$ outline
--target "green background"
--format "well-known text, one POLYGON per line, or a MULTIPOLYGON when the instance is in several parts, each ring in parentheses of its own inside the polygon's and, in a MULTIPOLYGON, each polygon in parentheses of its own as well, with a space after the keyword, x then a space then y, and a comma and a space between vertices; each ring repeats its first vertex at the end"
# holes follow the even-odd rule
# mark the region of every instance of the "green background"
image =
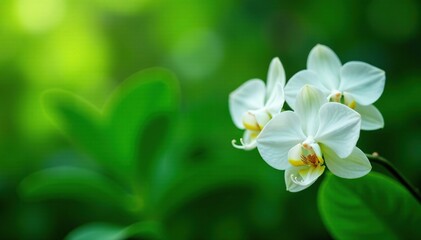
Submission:
MULTIPOLYGON (((139 70, 157 66, 168 68, 179 78, 181 98, 178 114, 172 119, 177 133, 170 141, 160 146, 162 153, 174 149, 167 158, 187 168, 176 171, 178 176, 191 176, 191 181, 186 182, 167 197, 168 201, 180 202, 165 219, 164 227, 172 239, 310 239, 331 238, 321 220, 317 207, 317 192, 321 179, 306 191, 294 194, 286 192, 282 172, 270 168, 260 157, 257 151, 245 152, 232 148, 230 141, 243 135, 233 124, 228 111, 228 94, 251 77, 265 79, 271 58, 279 56, 286 70, 287 78, 304 68, 309 50, 318 43, 332 47, 343 63, 354 60, 367 62, 386 71, 386 86, 383 95, 375 104, 385 117, 385 129, 362 133, 358 145, 364 151, 370 153, 376 151, 390 160, 417 186, 421 186, 421 106, 421 5, 419 1, 411 0, 336 1, 332 0, 310 1, 258 1, 218 0, 210 1, 188 0, 133 0, 123 1, 99 0, 2 0, 0 11, 0 238, 15 239, 61 239, 78 226, 92 222, 106 222, 127 226, 135 221, 108 203, 107 198, 100 202, 71 200, 64 197, 42 201, 29 200, 20 196, 17 189, 23 178, 36 171, 55 166, 79 166, 96 169, 88 154, 58 130, 46 115, 41 100, 42 92, 52 88, 59 88, 73 92, 101 108, 120 83, 139 70), (229 179, 203 188, 192 186, 198 178, 205 182, 214 179, 229 179), (178 193, 190 188, 199 190, 185 198, 177 199, 178 193), (230 180, 229 174, 245 176, 230 180)), ((159 134, 158 126, 148 128, 150 134, 159 134)), ((155 143, 144 141, 146 149, 155 143)), ((374 165, 374 169, 383 172, 382 168, 374 165)))

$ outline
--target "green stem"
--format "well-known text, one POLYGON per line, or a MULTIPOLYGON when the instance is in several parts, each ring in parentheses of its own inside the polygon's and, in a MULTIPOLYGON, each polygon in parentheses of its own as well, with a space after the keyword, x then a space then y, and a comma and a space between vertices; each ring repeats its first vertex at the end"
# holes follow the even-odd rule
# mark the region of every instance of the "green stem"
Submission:
POLYGON ((410 183, 389 161, 385 158, 378 155, 378 153, 374 153, 372 154, 366 154, 367 157, 373 162, 377 163, 381 165, 389 171, 409 192, 421 203, 421 194, 418 188, 417 188, 410 183))

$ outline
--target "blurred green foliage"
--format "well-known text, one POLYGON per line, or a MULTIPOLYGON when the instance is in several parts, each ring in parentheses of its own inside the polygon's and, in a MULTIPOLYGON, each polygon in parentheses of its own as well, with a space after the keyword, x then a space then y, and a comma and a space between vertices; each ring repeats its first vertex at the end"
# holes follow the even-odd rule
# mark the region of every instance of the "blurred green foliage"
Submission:
MULTIPOLYGON (((242 134, 235 128, 228 113, 228 94, 246 80, 257 77, 265 79, 269 60, 278 55, 286 68, 287 79, 304 67, 308 52, 317 43, 325 44, 332 48, 343 61, 360 60, 374 65, 386 71, 386 89, 376 105, 385 118, 385 129, 372 132, 362 132, 358 147, 367 152, 377 151, 389 159, 417 186, 421 186, 420 166, 421 144, 420 72, 421 54, 420 2, 413 0, 334 1, 253 1, 217 0, 208 2, 196 0, 138 0, 124 1, 102 0, 75 1, 63 0, 2 0, 0 11, 0 186, 1 237, 9 239, 61 239, 74 229, 95 222, 103 222, 108 231, 120 232, 144 216, 124 212, 113 204, 114 191, 121 191, 120 186, 104 189, 102 201, 94 202, 68 198, 31 201, 19 197, 16 189, 24 177, 41 170, 31 181, 48 184, 44 179, 50 168, 60 168, 70 175, 75 174, 85 190, 112 183, 100 183, 113 176, 103 169, 97 157, 72 136, 66 138, 47 117, 42 106, 41 95, 48 89, 59 88, 79 96, 70 109, 81 111, 76 114, 86 114, 86 108, 102 109, 106 100, 122 81, 137 71, 154 66, 161 66, 172 70, 180 81, 181 103, 176 114, 157 121, 170 121, 172 131, 146 124, 142 136, 155 136, 138 140, 143 148, 133 148, 122 141, 114 145, 128 156, 141 149, 152 150, 144 154, 156 164, 153 176, 149 176, 155 187, 150 193, 168 204, 161 204, 158 198, 149 200, 159 210, 166 213, 163 224, 171 239, 307 239, 330 238, 317 210, 316 195, 319 183, 304 192, 293 194, 285 192, 283 173, 268 167, 256 151, 244 152, 231 148, 230 141, 242 134), (161 145, 160 141, 167 132, 171 135, 161 145), (158 154, 152 151, 159 145, 158 154), (168 210, 159 207, 166 205, 168 210)), ((132 128, 123 109, 115 120, 116 140, 132 128)), ((91 143, 98 135, 92 132, 86 140, 101 151, 108 151, 105 145, 91 143)), ((92 124, 79 119, 70 132, 85 131, 81 125, 92 124)), ((133 169, 127 166, 117 179, 133 178, 130 173, 133 169)), ((67 181, 66 175, 53 171, 56 181, 67 181)), ((138 107, 141 115, 141 101, 128 99, 133 108, 138 107)), ((37 188, 31 188, 33 193, 36 200, 37 188)), ((150 220, 156 219, 154 210, 150 220)), ((142 185, 146 181, 134 181, 142 185)), ((384 170, 374 165, 375 170, 384 170)))

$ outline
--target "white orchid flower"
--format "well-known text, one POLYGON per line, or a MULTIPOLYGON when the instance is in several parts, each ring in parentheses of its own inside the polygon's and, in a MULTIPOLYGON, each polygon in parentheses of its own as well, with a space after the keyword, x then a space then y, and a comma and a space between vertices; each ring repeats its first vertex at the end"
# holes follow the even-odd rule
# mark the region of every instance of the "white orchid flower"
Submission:
POLYGON ((287 190, 293 192, 300 191, 312 185, 324 171, 326 167, 334 174, 343 178, 356 178, 366 175, 371 169, 371 164, 363 152, 355 146, 359 137, 361 118, 357 112, 339 103, 329 102, 321 90, 306 84, 298 93, 295 103, 295 112, 289 111, 282 112, 273 118, 265 127, 257 140, 257 147, 263 159, 271 166, 276 169, 285 170, 285 179, 287 190))
POLYGON ((237 145, 235 140, 232 141, 233 146, 239 149, 250 150, 256 148, 256 140, 261 131, 271 118, 280 112, 285 101, 283 89, 285 85, 285 72, 279 58, 274 58, 270 63, 267 80, 267 86, 261 79, 253 79, 246 82, 230 94, 229 99, 229 107, 231 116, 235 125, 240 129, 244 129, 245 131, 242 138, 240 139, 241 145, 237 145))
POLYGON ((362 120, 361 129, 366 130, 374 130, 384 127, 384 121, 380 112, 376 107, 372 105, 381 95, 384 89, 385 81, 385 73, 384 71, 366 63, 357 61, 346 62, 343 66, 338 57, 331 49, 326 46, 318 44, 311 51, 307 60, 307 69, 299 72, 291 78, 285 88, 285 98, 290 107, 294 109, 295 105, 295 99, 298 92, 306 83, 315 86, 323 92, 327 99, 331 101, 344 103, 361 114, 362 120))

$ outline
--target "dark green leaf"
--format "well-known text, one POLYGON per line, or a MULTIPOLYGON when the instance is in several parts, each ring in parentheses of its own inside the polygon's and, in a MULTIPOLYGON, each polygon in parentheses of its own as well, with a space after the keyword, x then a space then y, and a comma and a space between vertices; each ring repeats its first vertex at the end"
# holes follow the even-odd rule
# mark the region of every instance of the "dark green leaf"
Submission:
POLYGON ((397 182, 385 176, 378 173, 373 172, 362 178, 350 180, 337 177, 331 174, 327 175, 319 190, 318 201, 319 209, 323 220, 326 226, 334 238, 341 239, 419 239, 421 236, 421 229, 419 225, 421 222, 421 206, 410 193, 397 182))
POLYGON ((114 204, 127 210, 128 207, 134 207, 134 199, 128 194, 117 184, 104 176, 92 171, 84 169, 72 167, 56 167, 37 172, 25 178, 21 183, 19 189, 23 197, 31 199, 64 198, 71 198, 80 200, 103 201, 114 204))
MULTIPOLYGON (((212 163, 184 169, 183 173, 171 181, 171 182, 158 198, 153 203, 156 210, 163 218, 193 199, 213 190, 231 186, 238 186, 238 185, 254 187, 262 182, 262 178, 264 178, 260 169, 253 169, 246 164, 242 165, 226 163, 212 163)), ((258 189, 264 190, 261 186, 257 186, 258 189)))

